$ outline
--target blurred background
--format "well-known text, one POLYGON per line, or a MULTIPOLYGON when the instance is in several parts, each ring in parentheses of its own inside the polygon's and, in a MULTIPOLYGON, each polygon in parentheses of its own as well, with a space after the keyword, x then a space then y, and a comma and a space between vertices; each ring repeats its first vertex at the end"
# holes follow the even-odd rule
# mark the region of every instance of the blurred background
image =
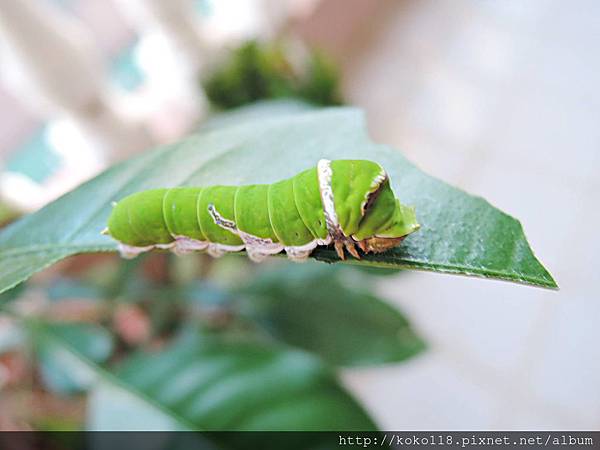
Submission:
MULTIPOLYGON (((383 429, 405 430, 424 429, 600 429, 600 294, 597 271, 600 176, 600 3, 593 1, 519 0, 176 0, 6 0, 0 4, 0 215, 4 223, 38 208, 112 164, 155 145, 172 142, 193 131, 216 112, 270 97, 299 97, 318 105, 350 104, 364 109, 372 139, 399 149, 424 171, 487 200, 521 221, 533 249, 562 288, 557 292, 493 281, 426 273, 398 273, 374 279, 374 292, 404 312, 428 348, 400 364, 379 367, 342 369, 342 380, 383 429)), ((0 318, 0 430, 32 427, 32 410, 45 410, 47 416, 70 418, 65 427, 76 427, 84 413, 80 400, 62 403, 61 396, 44 386, 32 397, 20 383, 31 368, 11 342, 17 341, 11 320, 0 318)), ((35 278, 26 304, 45 302, 57 280, 80 279, 83 266, 95 274, 118 261, 103 256, 100 263, 71 260, 35 278)), ((111 323, 117 336, 131 348, 147 338, 148 312, 133 301, 132 306, 115 308, 111 323)), ((95 320, 96 308, 75 301, 52 314, 95 320)), ((68 291, 69 300, 90 295, 68 291)), ((161 278, 153 262, 150 277, 161 278)), ((233 270, 225 263, 218 276, 233 270)))

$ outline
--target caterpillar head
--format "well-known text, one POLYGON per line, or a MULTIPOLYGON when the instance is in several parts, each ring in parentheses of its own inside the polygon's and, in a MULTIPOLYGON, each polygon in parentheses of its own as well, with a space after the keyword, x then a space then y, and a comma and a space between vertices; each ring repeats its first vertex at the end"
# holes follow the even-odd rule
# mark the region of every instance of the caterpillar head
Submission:
POLYGON ((382 252, 396 246, 409 234, 419 229, 414 208, 401 204, 394 194, 390 185, 389 177, 381 166, 371 161, 356 160, 332 161, 332 186, 335 198, 335 209, 339 225, 345 237, 349 237, 365 252, 382 252))
POLYGON ((420 225, 417 222, 414 208, 402 205, 395 197, 387 178, 374 193, 369 196, 369 200, 364 210, 364 216, 359 225, 359 230, 351 236, 356 240, 363 251, 379 253, 396 246, 409 234, 419 229, 420 225))

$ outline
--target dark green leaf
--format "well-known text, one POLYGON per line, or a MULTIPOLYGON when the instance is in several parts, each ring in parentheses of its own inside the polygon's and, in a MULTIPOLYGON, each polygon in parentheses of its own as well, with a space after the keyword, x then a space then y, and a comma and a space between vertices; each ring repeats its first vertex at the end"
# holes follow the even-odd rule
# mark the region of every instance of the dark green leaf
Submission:
POLYGON ((316 264, 305 264, 299 267, 290 263, 278 270, 264 271, 248 286, 241 288, 237 294, 244 299, 242 306, 244 314, 259 322, 275 337, 289 344, 314 352, 332 364, 351 366, 371 365, 402 361, 415 355, 424 349, 424 342, 416 335, 400 312, 373 295, 366 287, 366 277, 350 269, 344 270, 340 267, 323 268, 316 264))
POLYGON ((334 64, 321 54, 307 49, 304 58, 298 58, 299 54, 291 55, 289 50, 283 42, 265 42, 249 41, 234 50, 226 61, 204 81, 203 86, 208 98, 213 105, 221 108, 228 109, 267 99, 286 98, 300 98, 311 103, 326 106, 341 104, 339 89, 339 74, 334 64))
MULTIPOLYGON (((375 429, 374 424, 352 398, 338 385, 333 374, 319 361, 306 353, 247 341, 225 340, 207 336, 187 338, 158 354, 144 354, 130 360, 115 374, 122 385, 143 395, 169 413, 181 428, 220 430, 282 430, 375 429)), ((127 416, 120 416, 114 411, 95 410, 93 428, 120 428, 127 425, 127 416)))
MULTIPOLYGON (((31 274, 69 255, 86 252, 115 250, 115 243, 99 232, 105 227, 112 203, 133 192, 151 188, 190 185, 268 183, 287 177, 316 164, 319 159, 366 158, 380 162, 389 173, 396 193, 404 203, 415 205, 421 229, 407 238, 401 246, 382 254, 365 256, 362 260, 347 259, 347 263, 364 265, 425 270, 489 277, 554 288, 557 284, 532 253, 518 221, 496 209, 483 199, 472 196, 424 174, 393 149, 372 143, 366 133, 363 115, 354 108, 330 108, 305 112, 281 113, 271 118, 247 119, 236 125, 214 128, 178 143, 156 149, 112 168, 36 213, 22 219, 3 230, 0 236, 0 290, 5 290, 28 278, 31 274)), ((319 260, 333 262, 338 260, 333 249, 321 248, 312 255, 319 260)))
POLYGON ((25 285, 19 285, 4 291, 4 292, 0 293, 0 306, 5 305, 15 300, 20 297, 25 290, 25 285))

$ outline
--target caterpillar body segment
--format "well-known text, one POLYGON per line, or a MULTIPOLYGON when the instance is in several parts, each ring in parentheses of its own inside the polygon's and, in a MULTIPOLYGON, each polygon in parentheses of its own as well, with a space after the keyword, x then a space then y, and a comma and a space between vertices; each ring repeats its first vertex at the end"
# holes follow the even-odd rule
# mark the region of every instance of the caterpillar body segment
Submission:
POLYGON ((260 261, 270 255, 285 251, 291 260, 304 260, 317 246, 333 244, 341 260, 345 257, 344 249, 357 258, 361 258, 356 246, 364 252, 382 252, 399 244, 406 236, 419 228, 413 208, 401 204, 392 191, 387 174, 379 164, 365 160, 320 160, 316 167, 304 171, 293 177, 275 183, 237 186, 183 187, 147 190, 127 196, 115 205, 109 218, 106 233, 119 242, 121 256, 132 257, 154 248, 169 249, 175 252, 206 251, 215 257, 245 249, 252 260, 260 261))
POLYGON ((302 220, 317 241, 319 245, 328 245, 330 238, 327 227, 325 214, 323 208, 319 186, 317 167, 304 171, 292 178, 293 182, 293 186, 294 202, 302 220))

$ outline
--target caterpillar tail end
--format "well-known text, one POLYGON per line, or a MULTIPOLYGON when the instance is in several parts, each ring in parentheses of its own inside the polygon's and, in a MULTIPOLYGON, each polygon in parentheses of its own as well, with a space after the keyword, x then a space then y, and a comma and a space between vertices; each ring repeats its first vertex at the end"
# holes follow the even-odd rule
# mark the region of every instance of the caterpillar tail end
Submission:
POLYGON ((110 235, 110 233, 108 227, 106 227, 99 233, 102 235, 110 235))

